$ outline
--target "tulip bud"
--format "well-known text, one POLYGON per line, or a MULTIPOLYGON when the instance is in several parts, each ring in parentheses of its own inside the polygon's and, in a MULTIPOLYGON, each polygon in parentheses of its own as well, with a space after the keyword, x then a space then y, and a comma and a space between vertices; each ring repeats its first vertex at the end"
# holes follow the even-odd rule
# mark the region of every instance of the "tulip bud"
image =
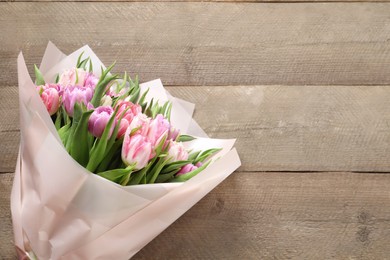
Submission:
MULTIPOLYGON (((88 129, 91 134, 96 137, 99 138, 101 137, 108 123, 114 112, 114 110, 109 106, 103 106, 96 108, 94 112, 91 115, 88 121, 88 129)), ((109 133, 108 138, 110 138, 115 127, 115 123, 111 124, 111 128, 109 133)))
POLYGON ((152 145, 147 138, 139 134, 137 134, 130 136, 131 129, 129 127, 127 131, 126 131, 122 147, 122 160, 126 165, 130 165, 135 164, 135 170, 143 169, 148 163, 151 158, 152 152, 152 145))
POLYGON ((51 115, 55 114, 58 110, 60 106, 60 96, 59 91, 60 89, 58 85, 52 84, 48 84, 41 86, 37 86, 37 90, 39 91, 39 94, 46 108, 50 115, 51 115))
POLYGON ((169 157, 171 157, 173 162, 178 161, 183 161, 188 159, 188 153, 181 142, 180 143, 172 141, 169 142, 169 146, 168 153, 169 157))
POLYGON ((193 171, 197 169, 198 169, 198 167, 192 164, 188 164, 184 166, 183 166, 180 171, 175 175, 178 176, 179 176, 193 171))

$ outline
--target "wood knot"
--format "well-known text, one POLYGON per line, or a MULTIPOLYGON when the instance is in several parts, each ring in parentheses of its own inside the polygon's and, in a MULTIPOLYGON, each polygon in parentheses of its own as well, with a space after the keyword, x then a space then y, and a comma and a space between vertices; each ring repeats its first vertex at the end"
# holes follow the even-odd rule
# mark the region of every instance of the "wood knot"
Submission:
POLYGON ((364 243, 368 243, 370 238, 369 237, 370 234, 372 230, 372 226, 373 222, 372 218, 369 213, 363 211, 359 213, 357 217, 358 223, 359 223, 358 230, 356 233, 356 239, 361 242, 364 243))
POLYGON ((224 201, 223 199, 219 198, 217 198, 212 210, 212 211, 214 214, 218 214, 223 211, 225 202, 224 201))

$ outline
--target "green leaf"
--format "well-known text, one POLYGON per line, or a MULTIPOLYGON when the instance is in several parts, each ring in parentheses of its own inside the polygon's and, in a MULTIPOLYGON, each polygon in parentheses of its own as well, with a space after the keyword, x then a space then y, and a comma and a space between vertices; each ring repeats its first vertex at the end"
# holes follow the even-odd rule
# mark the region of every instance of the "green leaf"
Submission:
POLYGON ((200 172, 204 170, 210 163, 210 161, 200 167, 192 171, 185 174, 180 175, 175 177, 175 178, 170 181, 172 182, 183 182, 188 180, 195 176, 200 172))
POLYGON ((79 80, 78 73, 77 69, 75 72, 76 74, 76 79, 75 83, 77 84, 79 80))
POLYGON ((89 143, 88 139, 89 137, 88 126, 88 122, 89 118, 93 111, 94 110, 91 110, 86 112, 82 113, 80 120, 77 124, 73 137, 70 150, 71 155, 78 163, 84 167, 88 164, 89 158, 89 143))
POLYGON ((126 185, 127 183, 125 184, 119 183, 124 180, 122 179, 125 177, 129 178, 131 173, 134 168, 134 165, 130 165, 124 169, 115 169, 102 172, 96 174, 98 175, 109 180, 117 183, 122 185, 126 185))
POLYGON ((88 62, 90 59, 89 57, 87 58, 80 62, 80 63, 77 68, 81 68, 85 70, 86 70, 86 66, 88 62))
POLYGON ((37 86, 44 85, 45 85, 45 82, 42 74, 36 65, 34 64, 35 77, 36 77, 35 83, 37 86))
POLYGON ((106 171, 109 167, 110 163, 112 162, 114 157, 117 153, 118 149, 119 151, 121 147, 123 142, 123 138, 117 140, 116 141, 111 147, 108 152, 105 156, 101 163, 99 165, 97 169, 97 172, 101 172, 106 171))
POLYGON ((137 101, 139 97, 140 93, 140 88, 137 88, 134 93, 130 94, 130 97, 129 101, 135 104, 137 101))
POLYGON ((77 60, 76 67, 77 68, 81 67, 79 66, 80 64, 81 59, 84 53, 84 51, 82 52, 81 53, 78 58, 77 60))
POLYGON ((118 111, 115 111, 108 122, 104 131, 100 139, 97 140, 92 148, 90 152, 90 158, 86 168, 90 171, 94 173, 97 168, 97 166, 101 163, 104 158, 105 154, 109 151, 106 151, 109 138, 109 135, 112 124, 115 122, 115 116, 117 112, 118 111))
POLYGON ((167 135, 165 135, 160 141, 158 145, 157 145, 155 149, 156 155, 156 157, 160 155, 163 150, 164 145, 167 138, 167 135))
POLYGON ((81 107, 80 104, 76 103, 75 103, 74 107, 73 118, 70 130, 68 131, 70 131, 67 142, 66 143, 66 149, 71 156, 71 146, 73 141, 74 133, 81 118, 83 112, 81 107))
POLYGON ((60 77, 58 73, 57 74, 55 80, 56 85, 59 81, 59 77, 60 77))
POLYGON ((56 116, 55 125, 57 131, 61 128, 62 120, 62 114, 61 116, 62 111, 60 108, 57 112, 56 116))
POLYGON ((170 122, 171 121, 171 117, 172 103, 170 103, 167 110, 166 115, 167 120, 170 122))
POLYGON ((102 69, 102 74, 96 87, 95 86, 95 91, 93 97, 91 101, 91 103, 94 107, 98 107, 100 103, 100 101, 106 89, 107 84, 113 80, 117 79, 118 77, 118 75, 107 76, 108 74, 112 69, 115 65, 115 62, 105 70, 102 69))
POLYGON ((191 141, 196 139, 195 137, 188 135, 179 135, 178 139, 176 140, 179 142, 186 142, 191 141))
POLYGON ((142 95, 138 101, 137 103, 141 105, 141 107, 144 103, 144 99, 145 100, 147 93, 148 95, 149 89, 149 87, 142 95))
POLYGON ((92 73, 93 73, 93 66, 92 59, 90 59, 89 62, 89 72, 92 73))
POLYGON ((70 129, 71 124, 69 121, 69 123, 65 125, 58 130, 58 133, 62 142, 64 145, 65 146, 66 146, 70 131, 69 129, 70 129))
POLYGON ((195 164, 199 162, 203 162, 204 161, 210 157, 214 154, 222 150, 221 148, 211 148, 213 149, 209 149, 205 151, 204 151, 198 155, 196 159, 193 162, 193 164, 195 164))
POLYGON ((141 183, 145 177, 145 175, 148 169, 152 163, 153 162, 149 162, 147 166, 142 169, 138 171, 133 173, 131 178, 129 182, 128 181, 128 185, 136 185, 141 183))
POLYGON ((169 161, 165 159, 167 158, 159 158, 157 162, 154 166, 146 175, 147 179, 146 182, 149 183, 155 183, 156 180, 162 169, 168 162, 169 161))
POLYGON ((182 167, 192 162, 187 160, 186 160, 184 161, 178 161, 165 165, 161 172, 161 174, 165 174, 181 168, 182 167))
POLYGON ((167 182, 174 178, 174 175, 180 170, 178 169, 176 170, 175 170, 165 174, 160 174, 156 179, 155 183, 162 183, 167 182))
POLYGON ((189 155, 188 160, 192 161, 196 159, 200 153, 202 151, 197 151, 195 152, 194 152, 190 154, 189 155))

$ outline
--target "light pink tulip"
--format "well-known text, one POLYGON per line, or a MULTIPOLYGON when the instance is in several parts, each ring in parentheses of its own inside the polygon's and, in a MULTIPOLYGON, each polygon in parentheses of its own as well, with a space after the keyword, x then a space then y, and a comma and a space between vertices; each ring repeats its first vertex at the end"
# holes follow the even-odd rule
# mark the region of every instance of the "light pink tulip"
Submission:
POLYGON ((45 85, 36 87, 45 106, 50 115, 51 115, 55 114, 58 110, 60 106, 60 93, 59 95, 60 88, 58 85, 54 84, 47 84, 45 85))
POLYGON ((170 158, 171 156, 173 162, 187 160, 189 155, 188 154, 188 153, 181 142, 179 142, 169 141, 169 145, 168 154, 170 158))
POLYGON ((149 126, 151 122, 151 119, 144 114, 140 113, 141 114, 138 114, 134 117, 129 126, 130 129, 132 130, 138 128, 139 128, 136 132, 136 133, 141 135, 147 137, 148 132, 149 130, 149 126))
POLYGON ((170 124, 167 119, 166 119, 160 114, 158 114, 152 121, 149 126, 148 135, 147 133, 148 138, 154 146, 157 146, 162 139, 163 137, 167 136, 169 131, 170 131, 170 124))
MULTIPOLYGON (((109 106, 103 106, 96 108, 94 112, 91 115, 88 121, 88 129, 91 134, 96 137, 99 138, 101 137, 108 123, 114 112, 114 110, 109 106)), ((108 138, 110 138, 115 127, 116 120, 116 118, 111 127, 108 138)))
POLYGON ((139 134, 137 134, 130 136, 131 129, 129 127, 127 131, 126 131, 122 147, 122 161, 127 165, 135 164, 135 170, 143 169, 148 163, 152 156, 152 145, 147 138, 139 134))
POLYGON ((118 112, 116 115, 118 121, 124 111, 126 111, 121 120, 117 137, 118 138, 122 137, 125 133, 128 127, 129 127, 133 120, 135 116, 142 113, 142 108, 137 104, 133 104, 132 102, 124 101, 119 101, 116 106, 117 108, 118 106, 118 112))
POLYGON ((83 87, 87 77, 89 76, 89 73, 83 70, 84 69, 71 68, 73 69, 65 70, 60 76, 59 81, 58 83, 63 86, 78 86, 83 87))

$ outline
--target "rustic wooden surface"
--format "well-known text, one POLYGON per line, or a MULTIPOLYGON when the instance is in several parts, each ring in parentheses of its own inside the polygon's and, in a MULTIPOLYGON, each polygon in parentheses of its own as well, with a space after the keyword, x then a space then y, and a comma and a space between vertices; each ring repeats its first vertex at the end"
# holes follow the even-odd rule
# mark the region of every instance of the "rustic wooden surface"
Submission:
POLYGON ((54 3, 0 2, 0 259, 15 259, 10 218, 9 198, 19 138, 16 56, 22 49, 30 68, 39 62, 48 41, 52 41, 67 53, 88 43, 105 63, 118 60, 117 71, 128 70, 132 74, 138 73, 144 81, 160 77, 172 94, 195 103, 197 107, 195 118, 210 136, 222 138, 237 138, 237 147, 243 163, 239 170, 214 190, 136 255, 133 259, 388 259, 390 254, 390 175, 390 74, 390 4, 369 2, 339 3, 266 3, 245 3, 235 0, 234 3, 202 3, 194 1, 172 2, 61 2, 54 3))

